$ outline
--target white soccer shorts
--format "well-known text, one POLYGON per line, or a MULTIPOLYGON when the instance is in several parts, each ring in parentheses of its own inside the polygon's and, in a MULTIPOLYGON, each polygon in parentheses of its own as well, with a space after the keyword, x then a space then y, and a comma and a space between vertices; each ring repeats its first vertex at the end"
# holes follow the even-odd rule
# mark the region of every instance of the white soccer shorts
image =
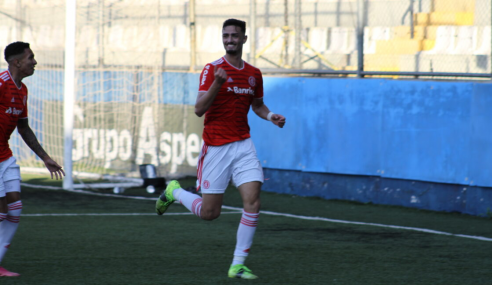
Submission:
POLYGON ((14 180, 21 180, 20 171, 20 167, 16 164, 16 160, 13 156, 7 159, 7 160, 0 162, 0 198, 5 197, 7 192, 20 192, 20 187, 6 187, 5 184, 6 182, 14 180))
POLYGON ((223 194, 228 186, 231 180, 236 187, 248 182, 258 181, 262 183, 264 182, 263 170, 260 162, 257 157, 257 153, 252 140, 249 138, 244 140, 235 142, 220 146, 208 146, 204 144, 198 158, 197 177, 197 189, 200 189, 203 194, 223 194))

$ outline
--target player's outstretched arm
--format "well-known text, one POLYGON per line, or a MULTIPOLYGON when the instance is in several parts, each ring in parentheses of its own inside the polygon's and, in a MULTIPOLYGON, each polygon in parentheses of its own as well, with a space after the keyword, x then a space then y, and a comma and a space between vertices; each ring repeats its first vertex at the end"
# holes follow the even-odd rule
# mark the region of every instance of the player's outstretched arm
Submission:
POLYGON ((61 166, 57 164, 54 160, 52 160, 39 143, 33 131, 29 126, 27 117, 24 119, 18 119, 17 129, 24 141, 28 146, 36 155, 42 159, 45 165, 51 174, 51 178, 55 177, 57 180, 62 178, 65 174, 61 166))
POLYGON ((55 175, 56 180, 61 179, 65 176, 64 170, 63 170, 61 166, 49 157, 43 160, 45 164, 45 165, 50 172, 51 174, 51 175, 52 180, 55 175))
POLYGON ((254 99, 252 104, 252 108, 253 110, 259 117, 270 121, 277 126, 281 128, 285 125, 286 120, 284 116, 279 114, 275 114, 269 110, 269 109, 264 103, 262 98, 258 98, 260 99, 254 99))

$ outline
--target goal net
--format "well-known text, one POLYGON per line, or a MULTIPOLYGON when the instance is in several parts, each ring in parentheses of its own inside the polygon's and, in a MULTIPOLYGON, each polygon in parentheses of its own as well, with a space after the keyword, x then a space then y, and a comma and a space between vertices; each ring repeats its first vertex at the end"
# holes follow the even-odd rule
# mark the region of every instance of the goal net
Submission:
MULTIPOLYGON (((202 119, 195 116, 193 107, 198 87, 198 74, 179 71, 188 71, 190 59, 189 32, 183 23, 187 12, 183 1, 168 1, 148 0, 144 1, 88 0, 77 2, 76 10, 75 65, 75 81, 72 162, 73 173, 66 173, 76 181, 84 173, 133 177, 140 177, 138 171, 141 164, 155 164, 159 176, 174 176, 195 175, 197 160, 201 145, 202 119)), ((0 2, 1 9, 7 17, 0 17, 0 32, 2 46, 17 40, 29 42, 38 62, 35 74, 23 80, 29 89, 29 123, 46 151, 60 164, 64 163, 64 71, 65 33, 65 1, 7 0, 0 2)), ((44 165, 27 147, 15 132, 10 141, 10 145, 21 167, 42 169, 44 165)), ((2 62, 1 69, 7 66, 2 62)))
MULTIPOLYGON (((244 47, 243 59, 261 68, 290 65, 295 57, 287 55, 294 50, 291 32, 282 32, 277 28, 289 23, 283 20, 288 10, 292 15, 299 0, 195 0, 54 0, 50 1, 30 0, 0 0, 0 42, 3 47, 15 40, 29 42, 38 62, 35 74, 24 80, 29 90, 28 104, 30 125, 44 148, 68 173, 63 183, 91 174, 95 177, 140 177, 139 165, 150 164, 156 166, 158 177, 177 177, 196 174, 196 166, 201 144, 203 121, 193 113, 199 80, 199 73, 204 65, 221 57, 224 52, 221 40, 221 24, 227 17, 247 20, 249 39, 244 47), (67 16, 67 4, 75 3, 75 17, 67 16), (68 67, 74 61, 73 76, 66 76, 68 67), (72 46, 65 43, 74 34, 75 38, 72 46), (75 33, 67 33, 72 25, 67 23, 75 24, 75 33), (67 92, 68 85, 74 85, 74 92, 67 92), (73 116, 73 125, 67 121, 68 116, 73 116), (75 46, 74 50, 65 47, 75 46)), ((43 164, 15 133, 10 140, 10 145, 23 170, 32 169, 46 171, 43 164)), ((7 69, 6 63, 1 61, 0 69, 7 69)))

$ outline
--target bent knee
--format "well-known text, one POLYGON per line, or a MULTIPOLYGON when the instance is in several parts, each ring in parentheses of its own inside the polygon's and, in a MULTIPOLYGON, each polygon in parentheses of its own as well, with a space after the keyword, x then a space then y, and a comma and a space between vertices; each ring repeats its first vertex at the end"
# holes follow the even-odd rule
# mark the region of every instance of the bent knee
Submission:
POLYGON ((252 201, 249 203, 244 203, 244 210, 247 212, 254 213, 258 213, 261 207, 261 203, 260 199, 256 199, 258 200, 252 201))
POLYGON ((206 211, 202 210, 200 218, 204 220, 211 221, 217 219, 220 215, 221 214, 220 211, 206 211))

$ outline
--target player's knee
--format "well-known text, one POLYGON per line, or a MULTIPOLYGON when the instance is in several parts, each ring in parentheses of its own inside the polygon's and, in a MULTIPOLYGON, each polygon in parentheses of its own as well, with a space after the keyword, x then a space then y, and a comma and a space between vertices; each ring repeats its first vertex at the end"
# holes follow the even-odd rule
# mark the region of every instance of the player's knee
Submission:
POLYGON ((261 207, 261 201, 259 198, 251 201, 248 201, 244 203, 244 210, 247 212, 254 213, 258 213, 261 207))
POLYGON ((211 221, 217 219, 220 215, 220 211, 214 210, 206 210, 202 209, 200 218, 204 220, 211 221))

